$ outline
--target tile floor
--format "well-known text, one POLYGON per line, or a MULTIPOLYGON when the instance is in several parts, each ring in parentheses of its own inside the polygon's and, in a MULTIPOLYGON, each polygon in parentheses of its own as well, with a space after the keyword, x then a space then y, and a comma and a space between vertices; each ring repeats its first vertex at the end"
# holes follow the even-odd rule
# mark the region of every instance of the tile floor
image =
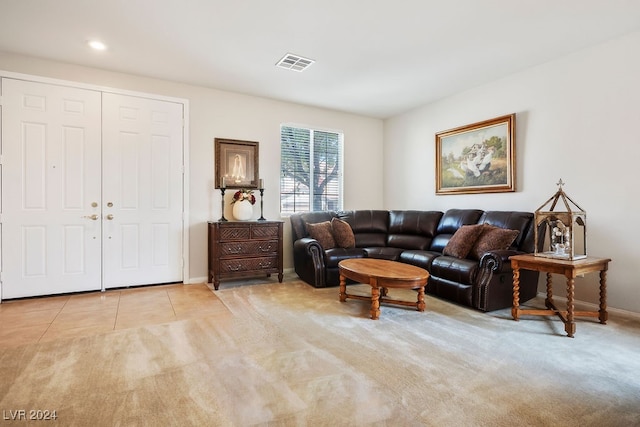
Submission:
POLYGON ((208 284, 172 284, 75 294, 4 301, 0 305, 0 346, 16 346, 59 339, 93 335, 116 330, 163 323, 190 318, 217 315, 228 311, 208 284))

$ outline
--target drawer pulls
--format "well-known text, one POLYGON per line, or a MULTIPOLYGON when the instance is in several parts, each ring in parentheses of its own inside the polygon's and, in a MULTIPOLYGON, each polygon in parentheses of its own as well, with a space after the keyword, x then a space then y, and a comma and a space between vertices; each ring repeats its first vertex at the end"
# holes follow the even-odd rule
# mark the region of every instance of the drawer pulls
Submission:
MULTIPOLYGON (((243 266, 240 264, 233 265, 229 264, 228 266, 227 264, 227 269, 234 272, 241 271, 243 266)), ((257 266, 261 269, 267 269, 272 267, 272 262, 268 261, 266 262, 259 262, 257 266)))
MULTIPOLYGON (((223 250, 227 254, 233 255, 242 254, 251 254, 251 247, 243 247, 242 245, 238 245, 234 247, 228 246, 223 250)), ((270 242, 266 246, 260 245, 256 248, 257 252, 264 253, 270 253, 275 251, 274 247, 270 242)))

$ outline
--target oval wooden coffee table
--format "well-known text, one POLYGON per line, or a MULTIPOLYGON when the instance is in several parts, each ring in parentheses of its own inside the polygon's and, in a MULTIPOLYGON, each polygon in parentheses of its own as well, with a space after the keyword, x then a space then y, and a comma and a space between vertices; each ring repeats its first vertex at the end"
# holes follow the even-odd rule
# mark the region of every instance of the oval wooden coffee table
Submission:
POLYGON ((339 297, 341 302, 345 302, 347 298, 366 300, 371 300, 371 319, 376 320, 380 316, 380 302, 416 307, 418 311, 425 311, 424 289, 429 277, 429 273, 425 269, 415 266, 394 261, 368 258, 341 260, 339 264, 340 282, 340 292, 339 297), (402 301, 386 298, 388 288, 418 289, 417 302, 402 301), (357 282, 371 285, 371 297, 350 294, 346 293, 346 278, 352 279, 357 282))

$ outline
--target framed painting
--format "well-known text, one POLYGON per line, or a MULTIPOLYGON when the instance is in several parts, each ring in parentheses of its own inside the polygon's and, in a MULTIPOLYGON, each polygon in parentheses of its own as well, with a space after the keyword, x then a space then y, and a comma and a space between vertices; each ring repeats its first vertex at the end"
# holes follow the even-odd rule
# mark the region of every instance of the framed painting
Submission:
POLYGON ((457 194, 511 192, 515 191, 515 114, 511 114, 437 133, 435 137, 436 147, 436 194, 457 194))
POLYGON ((249 189, 258 187, 259 173, 259 142, 245 141, 229 139, 215 138, 215 188, 249 189))

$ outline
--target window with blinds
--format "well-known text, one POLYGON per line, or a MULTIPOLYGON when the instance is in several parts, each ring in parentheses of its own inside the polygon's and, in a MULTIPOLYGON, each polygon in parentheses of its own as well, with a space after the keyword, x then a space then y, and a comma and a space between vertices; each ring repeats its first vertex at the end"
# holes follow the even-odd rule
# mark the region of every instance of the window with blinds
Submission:
POLYGON ((297 212, 309 211, 342 210, 342 175, 343 137, 342 133, 324 131, 283 125, 281 129, 281 159, 280 192, 281 214, 289 214, 297 212))

